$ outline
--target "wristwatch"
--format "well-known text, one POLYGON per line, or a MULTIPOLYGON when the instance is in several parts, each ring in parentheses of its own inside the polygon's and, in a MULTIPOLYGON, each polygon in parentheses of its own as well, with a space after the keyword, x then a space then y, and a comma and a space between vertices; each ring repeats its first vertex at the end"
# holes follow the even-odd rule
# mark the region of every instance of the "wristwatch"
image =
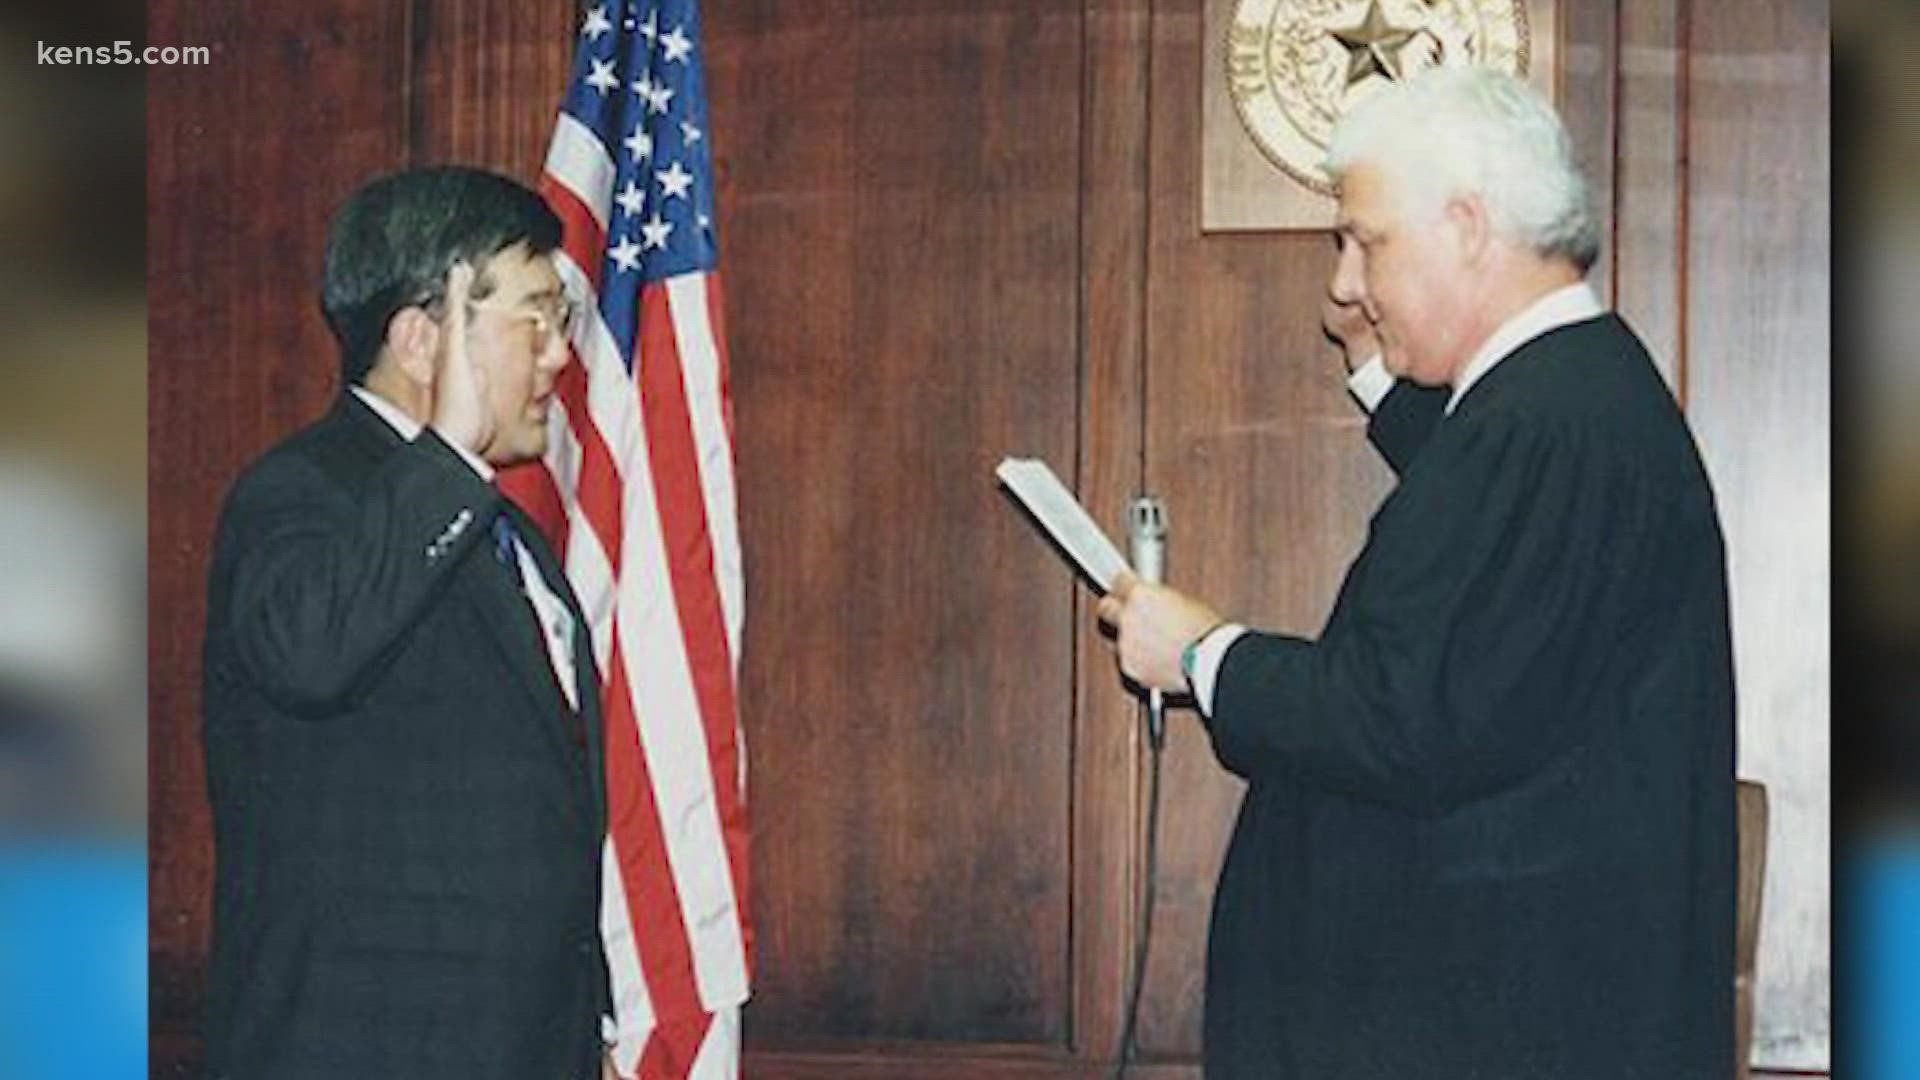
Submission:
POLYGON ((1180 670, 1188 685, 1189 694, 1198 697, 1194 684, 1195 671, 1198 659, 1198 648, 1212 634, 1227 623, 1219 622, 1208 628, 1189 641, 1182 650, 1180 656, 1180 670))

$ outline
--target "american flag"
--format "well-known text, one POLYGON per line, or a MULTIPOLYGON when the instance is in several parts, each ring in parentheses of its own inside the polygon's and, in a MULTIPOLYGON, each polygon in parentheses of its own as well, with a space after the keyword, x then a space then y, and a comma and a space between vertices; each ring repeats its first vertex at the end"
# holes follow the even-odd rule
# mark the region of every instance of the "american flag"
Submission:
POLYGON ((743 620, 743 585, 733 471, 732 412, 717 260, 713 179, 696 0, 629 0, 592 7, 581 24, 573 72, 541 178, 541 191, 566 226, 556 264, 573 297, 594 299, 572 332, 573 357, 559 380, 547 459, 507 477, 508 489, 556 541, 591 627, 605 705, 609 815, 601 921, 615 997, 616 1065, 630 1075, 657 1024, 683 1024, 748 997, 751 946, 744 752, 737 709, 737 676, 743 620))

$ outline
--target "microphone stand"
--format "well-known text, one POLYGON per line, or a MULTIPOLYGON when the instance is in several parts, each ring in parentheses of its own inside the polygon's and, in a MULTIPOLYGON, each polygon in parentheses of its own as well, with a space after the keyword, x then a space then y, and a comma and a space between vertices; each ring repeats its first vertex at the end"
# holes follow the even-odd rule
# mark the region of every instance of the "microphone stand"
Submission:
MULTIPOLYGON (((1142 894, 1125 1018, 1112 1078, 1122 1080, 1137 1050, 1135 1043, 1139 1009, 1149 952, 1157 881, 1157 842, 1163 748, 1165 744, 1165 694, 1160 689, 1149 689, 1146 696, 1146 721, 1149 756, 1147 810, 1142 894)), ((1130 558, 1139 580, 1159 585, 1164 579, 1167 515, 1159 499, 1143 495, 1130 503, 1128 510, 1130 558)))

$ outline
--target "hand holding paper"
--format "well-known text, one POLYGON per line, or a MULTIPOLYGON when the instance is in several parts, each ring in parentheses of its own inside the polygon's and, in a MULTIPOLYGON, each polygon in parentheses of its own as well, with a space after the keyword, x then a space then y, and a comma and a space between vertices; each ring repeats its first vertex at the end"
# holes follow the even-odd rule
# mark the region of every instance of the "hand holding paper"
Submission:
POLYGON ((1114 646, 1122 672, 1136 683, 1151 690, 1186 692, 1188 688, 1180 657, 1185 648, 1223 621, 1219 613, 1206 604, 1175 589, 1122 575, 1113 591, 1099 602, 1098 613, 1101 621, 1116 627, 1114 646))
POLYGON ((1179 659, 1182 649, 1196 636, 1221 621, 1214 609, 1173 589, 1140 581, 1125 559, 1048 466, 1037 459, 1005 458, 995 473, 1076 564, 1107 597, 1100 604, 1101 619, 1117 627, 1115 646, 1123 672, 1145 688, 1182 692, 1186 688, 1179 659))

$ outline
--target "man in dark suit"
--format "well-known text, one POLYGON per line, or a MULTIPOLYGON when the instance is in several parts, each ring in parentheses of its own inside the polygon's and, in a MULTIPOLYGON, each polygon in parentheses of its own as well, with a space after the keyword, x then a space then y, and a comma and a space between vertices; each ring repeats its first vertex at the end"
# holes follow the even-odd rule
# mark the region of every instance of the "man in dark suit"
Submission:
POLYGON ((1352 388, 1374 410, 1369 435, 1398 473, 1318 639, 1249 631, 1175 590, 1127 581, 1102 603, 1124 673, 1145 686, 1193 693, 1220 763, 1249 783, 1216 895, 1209 950, 1204 1040, 1209 1078, 1643 1080, 1729 1076, 1733 1063, 1734 711, 1723 544, 1709 483, 1681 413, 1638 339, 1581 281, 1597 252, 1596 233, 1564 130, 1548 105, 1520 81, 1488 72, 1444 70, 1380 91, 1340 124, 1328 160, 1339 185, 1339 249, 1328 324, 1354 357, 1380 353, 1354 373, 1352 388))
POLYGON ((607 983, 597 924, 604 817, 597 683, 585 622, 553 552, 491 482, 495 468, 541 456, 555 375, 565 361, 570 308, 551 260, 562 226, 533 191, 479 170, 444 168, 401 173, 363 187, 339 211, 329 232, 322 308, 340 345, 345 391, 327 416, 265 453, 235 483, 220 520, 209 589, 204 736, 217 851, 215 941, 208 1000, 208 1075, 233 1080, 344 1080, 348 1078, 581 1080, 598 1074, 607 983))

